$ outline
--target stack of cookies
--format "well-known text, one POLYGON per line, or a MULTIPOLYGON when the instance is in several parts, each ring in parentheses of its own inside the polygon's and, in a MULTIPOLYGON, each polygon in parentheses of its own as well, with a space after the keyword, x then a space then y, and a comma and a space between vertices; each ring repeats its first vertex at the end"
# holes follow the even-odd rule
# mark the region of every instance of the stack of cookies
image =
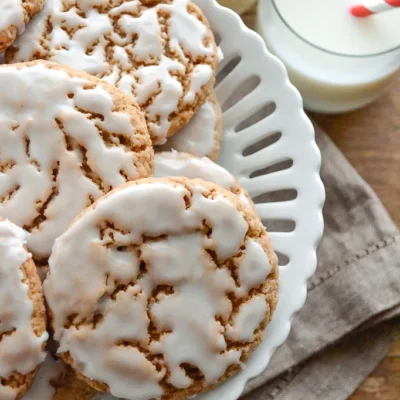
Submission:
POLYGON ((238 372, 261 341, 276 306, 278 289, 277 258, 249 194, 230 173, 213 162, 218 156, 223 129, 221 111, 213 89, 220 54, 208 22, 198 6, 186 0, 6 0, 0 13, 0 51, 6 49, 0 76, 0 400, 74 400, 123 398, 132 400, 183 399, 209 390, 238 372))

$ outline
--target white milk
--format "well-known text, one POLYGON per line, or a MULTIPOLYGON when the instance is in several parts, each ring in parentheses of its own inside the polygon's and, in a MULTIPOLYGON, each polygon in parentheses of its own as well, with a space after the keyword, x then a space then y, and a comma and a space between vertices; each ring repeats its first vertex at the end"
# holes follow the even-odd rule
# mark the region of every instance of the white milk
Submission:
POLYGON ((348 0, 260 0, 258 12, 258 30, 264 38, 269 49, 283 61, 287 68, 291 80, 302 94, 305 107, 311 110, 323 112, 342 112, 358 108, 369 103, 379 97, 391 78, 400 68, 400 8, 361 19, 349 15, 348 0))

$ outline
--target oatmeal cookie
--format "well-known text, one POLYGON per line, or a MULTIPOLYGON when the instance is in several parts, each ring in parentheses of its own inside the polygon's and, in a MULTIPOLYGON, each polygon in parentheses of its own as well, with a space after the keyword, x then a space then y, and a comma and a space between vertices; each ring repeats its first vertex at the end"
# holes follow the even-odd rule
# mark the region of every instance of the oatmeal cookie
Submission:
POLYGON ((32 17, 42 9, 43 5, 43 0, 1 0, 0 23, 0 53, 4 51, 15 39, 16 37, 24 32, 26 26, 32 17))
POLYGON ((50 254, 55 238, 62 233, 77 214, 104 194, 127 181, 149 176, 153 171, 153 150, 142 112, 130 97, 97 78, 46 61, 36 61, 31 63, 0 66, 0 131, 0 216, 7 218, 28 232, 27 245, 35 260, 44 263, 50 254))
POLYGON ((18 39, 6 54, 6 62, 17 62, 44 59, 67 65, 103 79, 134 97, 145 112, 148 128, 154 144, 162 144, 187 123, 196 111, 211 93, 214 82, 214 72, 218 63, 218 54, 214 38, 207 21, 199 8, 188 0, 134 0, 130 1, 116 0, 75 0, 69 1, 47 0, 44 10, 31 22, 25 34, 18 39))
POLYGON ((58 350, 63 359, 75 369, 80 377, 96 389, 127 399, 182 399, 209 389, 240 370, 242 364, 261 341, 276 305, 278 289, 277 259, 271 247, 269 238, 262 224, 235 195, 219 186, 199 179, 175 178, 145 178, 128 183, 108 194, 77 216, 65 233, 56 240, 49 262, 50 271, 44 285, 54 335, 60 346, 58 350))
POLYGON ((173 151, 165 152, 155 154, 154 163, 154 177, 182 176, 188 178, 199 178, 209 182, 213 182, 237 195, 240 200, 253 211, 255 212, 256 208, 246 189, 240 184, 236 178, 225 169, 212 161, 206 157, 199 158, 187 153, 173 151))
POLYGON ((39 365, 45 358, 45 347, 48 336, 46 329, 46 315, 41 284, 33 261, 25 246, 25 232, 21 229, 7 220, 0 220, 0 227, 0 400, 11 400, 20 399, 22 395, 30 386, 35 376, 39 365))

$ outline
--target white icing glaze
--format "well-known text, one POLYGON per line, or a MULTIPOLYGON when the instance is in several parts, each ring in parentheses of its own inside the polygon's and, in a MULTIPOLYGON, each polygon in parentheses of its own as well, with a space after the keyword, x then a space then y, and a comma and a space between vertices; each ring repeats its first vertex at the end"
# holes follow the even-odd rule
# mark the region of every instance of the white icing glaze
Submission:
POLYGON ((25 27, 23 6, 21 0, 1 0, 0 25, 0 31, 6 31, 12 25, 16 27, 18 34, 20 34, 24 31, 25 27))
POLYGON ((204 44, 209 34, 205 25, 194 15, 188 12, 188 0, 175 0, 169 4, 157 4, 149 8, 145 7, 137 0, 126 1, 119 5, 104 0, 78 1, 78 6, 85 14, 78 12, 76 7, 70 7, 70 3, 59 0, 47 0, 44 11, 33 19, 27 29, 27 33, 16 41, 15 45, 19 50, 13 58, 13 62, 30 60, 38 54, 43 58, 79 69, 102 78, 135 97, 136 101, 145 109, 148 124, 154 143, 161 144, 165 142, 171 124, 170 117, 180 107, 191 105, 204 84, 212 78, 213 72, 212 66, 218 56, 213 43, 204 44), (42 39, 44 35, 46 17, 50 20, 53 28, 49 34, 49 48, 44 48, 42 39), (181 80, 187 81, 187 89, 183 87, 181 80), (166 19, 163 13, 167 13, 171 16, 166 19))
POLYGON ((216 114, 216 109, 210 100, 207 100, 199 109, 186 126, 168 140, 164 145, 156 147, 156 151, 165 151, 175 149, 175 150, 189 153, 199 157, 208 156, 213 152, 215 139, 218 133, 217 131, 218 119, 220 116, 216 114))
POLYGON ((140 286, 128 287, 127 292, 120 292, 114 301, 109 300, 102 303, 101 311, 105 316, 103 322, 94 330, 88 326, 70 329, 65 332, 61 340, 60 352, 72 349, 71 354, 75 361, 84 363, 86 375, 106 382, 115 396, 128 397, 134 395, 138 399, 161 397, 162 392, 158 382, 164 376, 164 371, 158 372, 151 362, 147 360, 144 354, 134 347, 117 346, 118 341, 129 340, 137 342, 142 345, 148 344, 149 339, 147 329, 149 321, 146 313, 147 301, 146 296, 140 293, 140 286))
POLYGON ((236 341, 242 341, 246 342, 251 340, 256 329, 262 321, 265 315, 267 308, 265 297, 261 295, 253 296, 248 302, 243 303, 240 307, 238 312, 233 319, 233 324, 228 326, 226 330, 226 337, 231 340, 236 341))
POLYGON ((160 153, 155 154, 154 162, 155 166, 154 177, 182 176, 193 179, 198 178, 215 183, 237 195, 246 206, 253 210, 254 206, 252 202, 239 183, 229 172, 206 157, 198 158, 187 154, 174 151, 169 152, 165 151, 160 153))
POLYGON ((259 286, 267 277, 271 271, 271 266, 268 259, 265 256, 264 250, 261 245, 253 240, 248 240, 246 247, 246 251, 240 264, 238 275, 240 286, 237 291, 237 295, 241 297, 248 294, 248 293, 251 288, 259 286))
POLYGON ((187 362, 198 367, 203 373, 207 383, 213 383, 223 374, 228 366, 239 362, 241 351, 232 351, 226 352, 226 345, 220 324, 215 320, 215 316, 219 315, 226 320, 233 309, 231 303, 225 295, 229 291, 235 291, 235 284, 228 269, 215 269, 210 261, 205 257, 203 248, 202 235, 198 233, 192 233, 185 236, 184 241, 181 236, 171 237, 166 240, 148 245, 143 250, 143 258, 150 268, 153 288, 160 284, 167 284, 176 288, 176 295, 167 296, 157 303, 152 304, 150 309, 157 326, 164 330, 171 330, 173 334, 162 336, 159 342, 150 343, 150 352, 157 354, 162 353, 171 372, 168 382, 178 388, 184 388, 190 386, 193 382, 180 367, 181 364, 187 362), (168 265, 174 265, 172 272, 168 265), (185 252, 190 256, 184 257, 185 252))
MULTIPOLYGON (((227 350, 223 327, 217 316, 227 325, 232 311, 232 304, 226 294, 252 289, 237 287, 229 269, 222 264, 217 268, 207 250, 214 252, 220 263, 237 255, 246 237, 248 226, 241 213, 227 198, 218 193, 206 198, 208 192, 199 181, 190 184, 190 191, 180 184, 154 180, 136 185, 132 184, 113 192, 80 217, 56 241, 49 261, 50 273, 44 284, 47 301, 54 315, 55 338, 60 344, 59 352, 69 351, 76 367, 87 377, 107 383, 113 395, 136 400, 159 398, 163 392, 159 382, 165 375, 167 367, 170 372, 168 382, 177 388, 187 388, 193 381, 180 366, 184 363, 195 365, 204 375, 208 385, 221 377, 229 365, 240 364, 241 349, 227 350), (80 321, 92 319, 94 315, 103 315, 95 329, 89 324, 81 324, 78 330, 75 325, 80 321), (147 357, 163 355, 158 371, 147 357), (160 337, 149 336, 150 317, 155 328, 162 333, 160 337), (70 328, 64 328, 65 321, 69 315, 76 315, 70 328), (204 220, 212 231, 204 235, 204 220), (156 293, 164 285, 173 291, 156 293), (186 208, 185 198, 190 198, 190 206, 186 208), (141 270, 141 264, 145 265, 145 271, 141 270)), ((264 317, 256 301, 240 312, 231 329, 248 338, 249 329, 256 329, 255 321, 264 317), (243 320, 252 322, 252 327, 243 326, 243 320)), ((242 257, 235 259, 250 264, 259 260, 257 252, 246 258, 242 257)), ((251 281, 252 267, 248 273, 241 271, 242 286, 251 281)), ((253 280, 255 287, 262 283, 260 275, 253 280)), ((251 252, 257 246, 247 245, 251 252)), ((268 263, 268 256, 264 253, 264 262, 268 263)))
MULTIPOLYGON (((0 377, 6 378, 16 371, 22 374, 27 374, 35 369, 45 358, 45 353, 42 348, 48 337, 47 331, 38 337, 33 330, 31 319, 34 307, 32 301, 28 296, 29 286, 23 282, 24 275, 21 269, 22 264, 31 256, 25 248, 25 232, 7 220, 0 221, 0 338, 0 377)), ((0 398, 10 400, 16 397, 16 391, 0 384, 0 398)))
POLYGON ((45 360, 41 365, 39 370, 31 387, 23 396, 22 400, 52 400, 56 390, 54 386, 51 385, 51 380, 56 378, 62 374, 63 374, 66 369, 65 365, 62 361, 58 361, 53 358, 49 353, 45 360))
POLYGON ((200 91, 201 87, 205 85, 212 77, 212 69, 208 65, 200 64, 202 65, 197 65, 193 68, 189 90, 183 98, 183 102, 186 104, 192 104, 194 101, 198 92, 200 91))
POLYGON ((49 256, 55 238, 63 232, 75 216, 90 204, 90 198, 97 199, 111 188, 123 184, 126 180, 122 173, 132 180, 140 177, 134 164, 137 155, 119 143, 118 137, 130 138, 135 144, 135 128, 128 113, 121 113, 114 111, 113 97, 100 84, 89 89, 83 89, 90 82, 84 79, 70 77, 65 71, 50 69, 43 65, 38 65, 17 69, 13 66, 4 66, 0 68, 0 86, 2 90, 0 97, 0 162, 6 166, 0 174, 0 216, 6 217, 21 227, 28 227, 38 216, 38 209, 48 201, 45 213, 46 220, 41 222, 38 228, 31 228, 28 238, 28 248, 36 258, 44 258, 49 256), (82 165, 84 161, 84 153, 81 146, 86 148, 87 164, 101 182, 102 187, 97 184, 86 174, 82 165), (100 134, 99 129, 113 134, 114 145, 108 147, 100 134), (66 140, 69 140, 72 148, 68 149, 66 140), (89 119, 90 113, 94 113, 94 119, 89 119), (64 128, 60 130, 60 123, 64 128))

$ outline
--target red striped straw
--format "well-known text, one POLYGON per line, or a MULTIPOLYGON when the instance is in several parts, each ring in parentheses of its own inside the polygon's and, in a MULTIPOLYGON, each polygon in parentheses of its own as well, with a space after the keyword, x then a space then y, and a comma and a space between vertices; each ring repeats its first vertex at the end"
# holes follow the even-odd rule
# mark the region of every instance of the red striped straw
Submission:
POLYGON ((350 6, 350 12, 353 16, 363 18, 375 14, 383 12, 383 11, 392 10, 397 7, 400 7, 400 0, 364 0, 359 4, 355 4, 350 6))

